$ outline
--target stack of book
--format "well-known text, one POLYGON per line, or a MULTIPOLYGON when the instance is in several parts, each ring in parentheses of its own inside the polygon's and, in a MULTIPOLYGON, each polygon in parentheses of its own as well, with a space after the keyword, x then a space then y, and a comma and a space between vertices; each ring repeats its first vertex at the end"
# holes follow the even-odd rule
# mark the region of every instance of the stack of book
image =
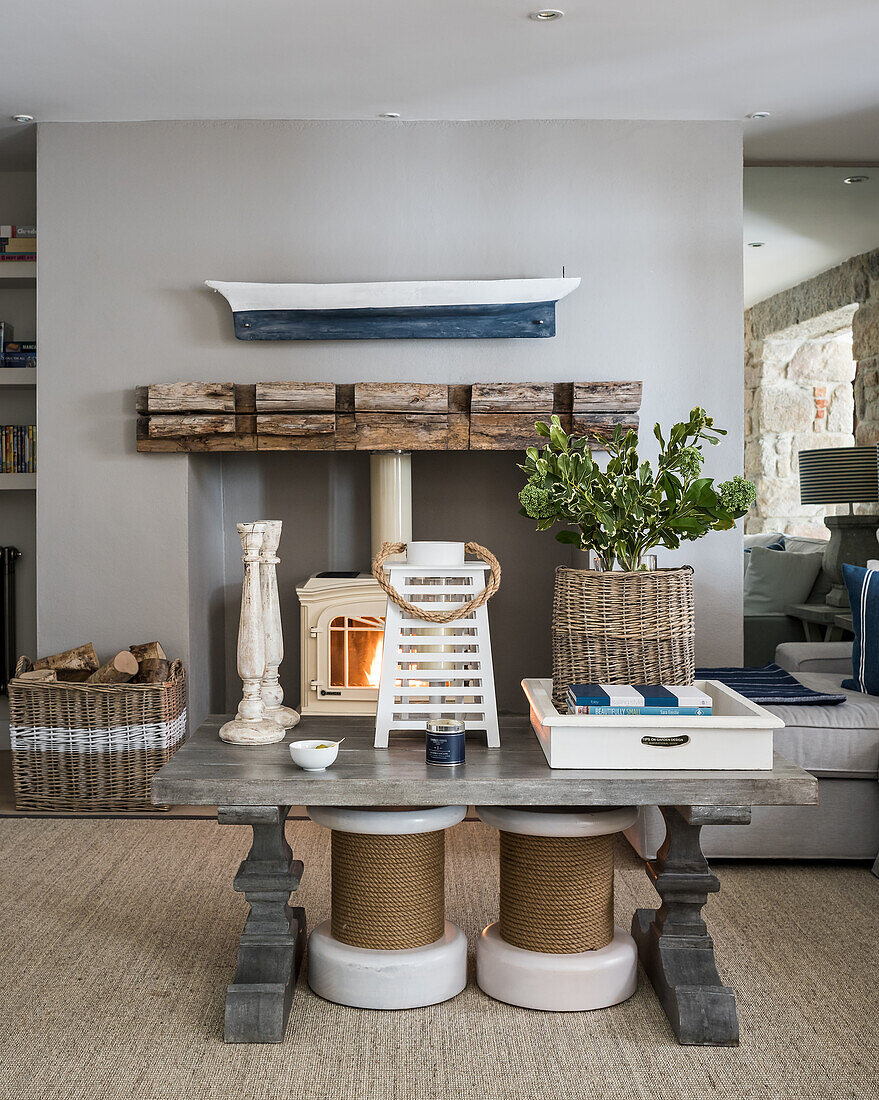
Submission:
POLYGON ((0 367, 17 368, 36 368, 36 341, 19 341, 14 339, 12 327, 8 322, 0 321, 0 367))
POLYGON ((568 714, 610 716, 629 715, 676 716, 710 716, 712 712, 712 698, 704 692, 692 686, 644 685, 571 684, 567 692, 568 714))
POLYGON ((0 473, 36 473, 35 432, 35 425, 9 425, 0 427, 0 473))
POLYGON ((24 225, 0 224, 0 262, 7 261, 36 261, 36 225, 24 225))

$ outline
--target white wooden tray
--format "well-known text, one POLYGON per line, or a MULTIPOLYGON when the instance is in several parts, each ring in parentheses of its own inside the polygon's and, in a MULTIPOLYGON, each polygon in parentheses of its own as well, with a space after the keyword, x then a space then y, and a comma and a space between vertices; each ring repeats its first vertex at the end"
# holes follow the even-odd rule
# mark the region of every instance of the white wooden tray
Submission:
POLYGON ((785 727, 782 719, 716 680, 698 680, 694 685, 712 697, 713 713, 710 717, 688 716, 601 716, 560 714, 553 704, 551 679, 525 679, 521 683, 530 705, 531 723, 550 768, 586 769, 705 770, 771 770, 773 765, 773 731, 785 727))

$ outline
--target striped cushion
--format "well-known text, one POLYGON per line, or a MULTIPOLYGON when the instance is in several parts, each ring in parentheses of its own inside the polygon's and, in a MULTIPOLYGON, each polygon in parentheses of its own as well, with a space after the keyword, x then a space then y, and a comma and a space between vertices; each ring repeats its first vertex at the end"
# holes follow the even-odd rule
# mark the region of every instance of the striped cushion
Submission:
POLYGON ((852 654, 852 678, 843 681, 842 687, 879 696, 879 571, 843 563, 842 572, 849 596, 852 613, 854 640, 852 654))

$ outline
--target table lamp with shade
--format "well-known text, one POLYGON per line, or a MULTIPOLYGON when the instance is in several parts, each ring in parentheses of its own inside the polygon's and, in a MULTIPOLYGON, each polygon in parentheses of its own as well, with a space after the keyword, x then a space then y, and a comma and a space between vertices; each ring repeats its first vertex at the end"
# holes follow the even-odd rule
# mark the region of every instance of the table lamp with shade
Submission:
POLYGON ((832 534, 824 552, 823 567, 834 585, 826 597, 827 605, 843 608, 848 607, 849 601, 842 575, 842 564, 866 565, 868 559, 876 557, 879 515, 854 515, 853 503, 869 503, 879 501, 879 465, 876 446, 855 446, 842 448, 826 448, 800 451, 798 457, 801 504, 849 504, 849 514, 824 517, 824 522, 832 534))

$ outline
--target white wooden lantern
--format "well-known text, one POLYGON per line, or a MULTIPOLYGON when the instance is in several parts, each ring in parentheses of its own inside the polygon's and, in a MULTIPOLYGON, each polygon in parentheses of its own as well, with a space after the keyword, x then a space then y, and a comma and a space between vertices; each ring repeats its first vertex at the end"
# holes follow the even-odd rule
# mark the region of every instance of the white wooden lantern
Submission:
MULTIPOLYGON (((389 593, 377 712, 375 747, 387 747, 391 731, 424 731, 428 719, 443 717, 464 721, 466 730, 486 730, 488 747, 500 747, 487 607, 485 603, 445 625, 427 621, 399 605, 389 593)), ((483 592, 491 565, 483 560, 466 561, 464 544, 459 542, 410 542, 405 561, 389 561, 384 567, 392 590, 413 607, 430 613, 449 612, 462 606, 483 592)))

